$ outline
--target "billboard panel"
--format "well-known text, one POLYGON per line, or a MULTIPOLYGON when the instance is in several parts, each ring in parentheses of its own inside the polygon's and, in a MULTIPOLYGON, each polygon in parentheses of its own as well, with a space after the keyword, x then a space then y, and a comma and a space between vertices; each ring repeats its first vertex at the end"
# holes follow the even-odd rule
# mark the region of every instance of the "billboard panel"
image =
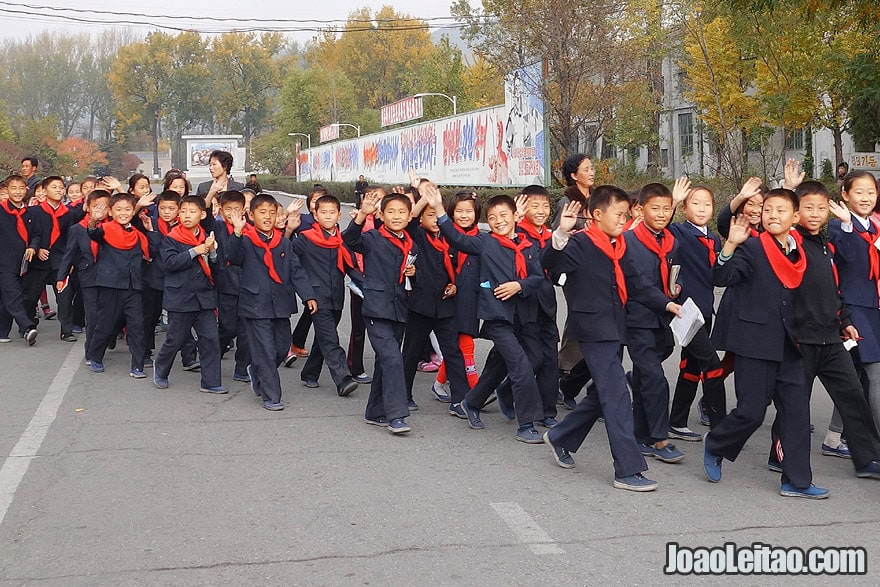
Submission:
POLYGON ((409 121, 421 118, 423 115, 423 106, 421 97, 408 97, 393 103, 383 106, 380 110, 380 116, 381 126, 384 127, 409 121))

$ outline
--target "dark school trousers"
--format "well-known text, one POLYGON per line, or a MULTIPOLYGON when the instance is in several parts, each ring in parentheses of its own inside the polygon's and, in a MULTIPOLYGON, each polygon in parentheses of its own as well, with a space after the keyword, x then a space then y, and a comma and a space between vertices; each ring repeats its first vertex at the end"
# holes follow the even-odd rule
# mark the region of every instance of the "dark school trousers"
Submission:
POLYGON ((363 298, 350 291, 349 291, 351 327, 347 356, 347 360, 350 372, 356 376, 366 372, 363 361, 366 338, 366 330, 364 318, 362 312, 363 302, 363 298))
MULTIPOLYGON (((539 309, 537 326, 538 336, 529 340, 530 348, 526 348, 534 372, 540 395, 543 418, 555 418, 557 414, 556 402, 560 386, 560 378, 558 366, 558 351, 557 346, 559 339, 558 330, 554 319, 539 309)), ((496 392, 500 400, 508 405, 515 404, 513 400, 512 386, 509 377, 498 384, 496 392)))
POLYGON ((86 354, 91 360, 103 363, 104 355, 108 346, 115 338, 119 331, 119 324, 124 320, 126 324, 126 338, 131 356, 131 369, 143 370, 145 347, 145 336, 143 330, 143 311, 141 291, 130 288, 126 290, 103 287, 97 287, 97 302, 100 313, 91 340, 87 341, 88 345, 86 354))
MULTIPOLYGON (((871 461, 880 459, 880 436, 874 421, 870 407, 864 395, 859 378, 849 354, 845 351, 842 343, 834 343, 828 345, 800 344, 799 349, 803 356, 806 393, 811 394, 813 381, 817 376, 831 398, 842 420, 854 467, 860 469, 868 465, 871 461)), ((773 443, 771 450, 770 461, 777 461, 774 449, 777 440, 781 423, 777 414, 771 430, 773 443)))
POLYGON ((337 328, 342 316, 342 310, 318 309, 315 314, 310 315, 310 322, 314 325, 315 335, 310 353, 301 371, 301 378, 317 380, 320 376, 325 360, 332 379, 337 386, 341 385, 344 379, 350 376, 345 353, 340 346, 339 337, 337 328))
MULTIPOLYGON (((52 273, 51 268, 44 269, 40 268, 28 267, 27 272, 23 277, 24 309, 29 316, 33 315, 36 317, 36 309, 40 298, 43 293, 52 273)), ((57 315, 60 321, 60 308, 57 315)))
POLYGON ((435 332, 446 366, 447 376, 450 387, 450 397, 453 404, 459 403, 465 396, 469 389, 465 370, 463 354, 458 344, 458 329, 454 317, 444 318, 433 318, 410 310, 407 317, 403 347, 404 374, 408 400, 413 400, 412 389, 416 371, 431 331, 435 332))
POLYGON ((56 298, 57 316, 61 330, 61 335, 72 334, 73 323, 72 318, 72 306, 71 302, 73 291, 69 284, 60 294, 55 286, 56 282, 51 279, 53 272, 49 269, 30 269, 24 277, 25 295, 25 312, 34 312, 39 300, 47 285, 51 284, 56 298))
POLYGON ((143 319, 144 325, 146 356, 152 356, 155 346, 155 330, 159 323, 162 313, 163 299, 164 295, 163 290, 158 290, 145 285, 142 293, 143 305, 143 319))
POLYGON ((650 445, 668 438, 669 422, 669 385, 663 370, 662 362, 671 355, 673 347, 668 328, 627 328, 627 349, 633 364, 632 381, 634 432, 638 442, 650 445))
POLYGON ((251 362, 249 345, 246 331, 238 316, 238 295, 218 293, 218 326, 221 355, 228 349, 232 340, 236 339, 234 374, 245 375, 247 371, 247 367, 251 362))
POLYGON ((180 312, 168 311, 168 328, 165 340, 154 359, 154 368, 157 375, 163 379, 167 379, 176 355, 192 338, 192 331, 195 327, 200 363, 201 387, 205 388, 221 386, 220 348, 217 322, 213 309, 202 309, 194 312, 180 312))
POLYGON ((71 312, 71 321, 76 326, 85 326, 85 308, 81 284, 78 274, 75 270, 70 276, 69 285, 72 289, 71 312))
POLYGON ((23 333, 27 330, 34 327, 33 312, 25 312, 23 284, 21 277, 15 273, 0 273, 0 337, 8 337, 14 320, 18 326, 19 332, 23 333))
POLYGON ((380 318, 364 317, 368 336, 375 353, 375 367, 370 392, 365 411, 365 418, 371 420, 379 420, 383 418, 390 422, 395 419, 408 417, 409 413, 407 403, 403 361, 401 346, 405 329, 405 323, 380 318))
POLYGON ((491 340, 494 344, 499 360, 487 361, 476 385, 466 393, 465 399, 469 406, 478 410, 485 404, 487 399, 506 375, 510 380, 515 414, 520 427, 544 419, 540 393, 532 363, 539 345, 537 322, 513 324, 499 320, 485 320, 481 329, 481 337, 491 340), (525 349, 532 349, 531 354, 525 349))
POLYGON ((724 371, 715 349, 709 337, 709 329, 704 325, 696 334, 688 346, 682 349, 681 354, 680 370, 674 392, 669 421, 671 427, 682 428, 687 427, 688 418, 692 404, 696 396, 698 384, 702 381, 704 402, 711 427, 716 426, 726 413, 726 403, 724 383, 724 371))
POLYGON ((737 404, 705 438, 705 449, 709 453, 734 462, 748 439, 763 423, 767 407, 772 399, 776 406, 779 422, 778 461, 783 465, 782 482, 789 482, 797 488, 807 488, 812 482, 810 463, 810 428, 809 395, 804 384, 804 370, 802 358, 791 344, 787 341, 782 362, 736 356, 734 376, 737 399, 737 404))
POLYGON ((94 337, 95 328, 99 319, 100 309, 98 299, 98 293, 99 287, 82 287, 81 292, 84 310, 85 324, 85 334, 86 338, 85 347, 86 359, 90 361, 92 357, 88 355, 90 342, 94 337))
POLYGON ((286 357, 290 343, 290 318, 274 318, 270 319, 256 318, 241 318, 250 345, 252 374, 252 382, 254 389, 258 391, 265 401, 280 403, 282 392, 278 367, 286 357))
POLYGON ((561 422, 548 433, 553 444, 565 448, 571 452, 577 452, 598 418, 603 417, 614 464, 615 478, 622 478, 641 473, 648 468, 635 439, 633 427, 632 405, 622 364, 622 347, 618 341, 603 342, 580 342, 580 349, 591 373, 595 386, 561 422))
POLYGON ((579 394, 583 387, 590 383, 587 392, 590 393, 595 389, 595 385, 591 383, 592 376, 585 360, 582 357, 569 371, 560 373, 559 382, 559 389, 562 394, 564 399, 575 399, 579 394))
POLYGON ((301 348, 305 348, 307 340, 308 333, 312 325, 312 316, 308 311, 304 311, 300 316, 295 327, 294 328, 291 337, 291 344, 301 348))

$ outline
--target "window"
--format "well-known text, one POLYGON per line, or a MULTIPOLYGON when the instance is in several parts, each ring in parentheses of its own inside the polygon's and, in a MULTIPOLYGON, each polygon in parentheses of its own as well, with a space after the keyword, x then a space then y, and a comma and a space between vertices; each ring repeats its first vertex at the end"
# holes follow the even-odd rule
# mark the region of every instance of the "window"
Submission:
POLYGON ((799 129, 795 130, 785 130, 785 150, 804 150, 804 133, 803 129, 799 129))
POLYGON ((668 149, 661 149, 660 154, 660 164, 662 168, 667 168, 669 165, 669 153, 668 149))
POLYGON ((694 120, 693 113, 688 113, 683 113, 678 115, 678 124, 680 151, 681 159, 692 156, 694 149, 694 120))

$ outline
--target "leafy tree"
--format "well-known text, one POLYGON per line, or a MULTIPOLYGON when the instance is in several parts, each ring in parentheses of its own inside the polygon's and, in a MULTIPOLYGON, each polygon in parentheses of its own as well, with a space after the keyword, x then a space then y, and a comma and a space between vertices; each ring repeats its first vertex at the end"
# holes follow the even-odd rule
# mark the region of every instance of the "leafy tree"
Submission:
POLYGON ((97 144, 79 137, 68 137, 57 143, 54 148, 63 164, 57 166, 53 171, 61 175, 80 176, 93 173, 95 168, 108 164, 107 155, 99 148, 97 144))

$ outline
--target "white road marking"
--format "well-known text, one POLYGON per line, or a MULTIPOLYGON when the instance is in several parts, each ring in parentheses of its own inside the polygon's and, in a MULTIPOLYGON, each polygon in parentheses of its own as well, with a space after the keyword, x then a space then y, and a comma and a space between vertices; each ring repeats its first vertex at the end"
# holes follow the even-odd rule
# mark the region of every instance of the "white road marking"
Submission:
POLYGON ((55 418, 70 384, 81 363, 82 357, 82 348, 78 345, 74 345, 50 385, 30 422, 0 469, 0 525, 2 523, 18 488, 32 461, 36 456, 55 418))
POLYGON ((518 503, 514 502, 489 503, 490 505, 515 534, 520 542, 527 545, 534 554, 565 554, 564 550, 560 547, 556 543, 518 503))

